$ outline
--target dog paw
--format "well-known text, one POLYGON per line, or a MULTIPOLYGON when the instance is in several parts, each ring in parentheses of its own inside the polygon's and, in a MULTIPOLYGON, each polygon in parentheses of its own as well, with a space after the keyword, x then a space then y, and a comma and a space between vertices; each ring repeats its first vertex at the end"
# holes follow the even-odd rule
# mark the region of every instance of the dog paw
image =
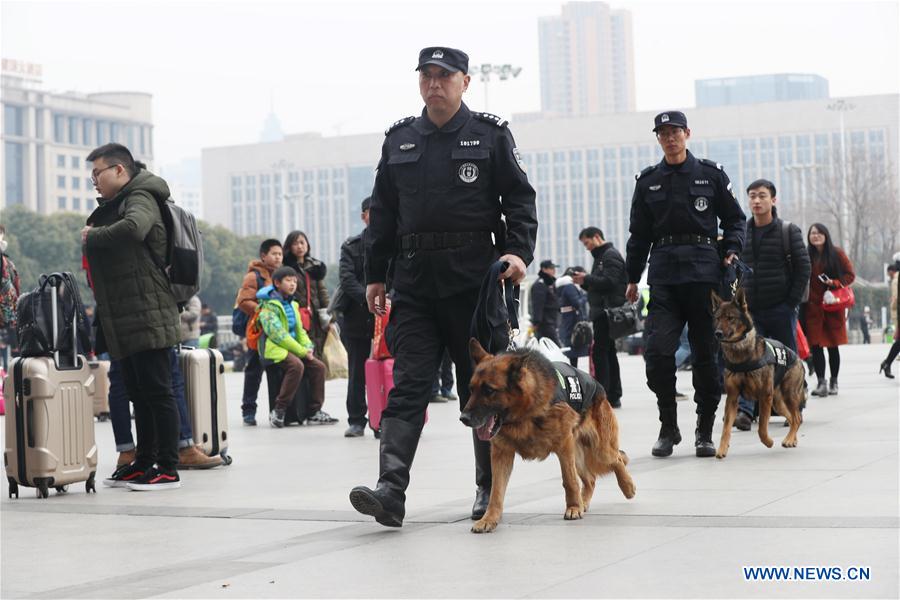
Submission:
POLYGON ((797 446, 797 440, 795 439, 791 439, 785 438, 782 443, 782 446, 786 448, 792 448, 797 446))
POLYGON ((764 445, 768 448, 771 448, 774 444, 772 438, 768 437, 766 438, 761 440, 764 445))
POLYGON ((582 508, 579 506, 577 507, 568 507, 565 513, 564 518, 566 520, 577 520, 582 518, 583 514, 582 508))
POLYGON ((471 533, 488 533, 492 532, 497 528, 498 522, 493 520, 489 520, 485 518, 483 518, 476 522, 471 528, 471 533))
POLYGON ((625 485, 622 491, 626 499, 631 499, 635 496, 636 492, 636 487, 633 482, 629 482, 629 483, 625 485))
POLYGON ((727 455, 727 450, 718 450, 715 455, 717 459, 724 459, 727 455))

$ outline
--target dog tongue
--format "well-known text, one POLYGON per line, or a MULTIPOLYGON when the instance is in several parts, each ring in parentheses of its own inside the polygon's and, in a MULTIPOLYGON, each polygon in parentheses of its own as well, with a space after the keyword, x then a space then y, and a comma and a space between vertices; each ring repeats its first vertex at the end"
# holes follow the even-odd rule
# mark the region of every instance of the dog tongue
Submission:
POLYGON ((488 441, 492 438, 491 433, 495 423, 495 416, 491 416, 486 424, 476 429, 476 434, 480 440, 484 441, 488 441))

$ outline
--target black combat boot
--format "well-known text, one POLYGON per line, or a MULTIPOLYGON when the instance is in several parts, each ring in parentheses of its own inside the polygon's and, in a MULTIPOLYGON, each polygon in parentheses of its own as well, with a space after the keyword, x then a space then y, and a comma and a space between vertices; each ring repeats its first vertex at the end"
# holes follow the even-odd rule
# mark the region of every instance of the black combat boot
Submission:
POLYGON ((651 452, 653 456, 660 457, 667 457, 672 454, 674 445, 680 443, 682 439, 677 423, 677 409, 673 405, 672 407, 660 408, 660 415, 661 427, 658 439, 653 446, 651 452))
POLYGON ((713 457, 716 453, 716 448, 712 441, 712 433, 715 413, 698 416, 695 432, 695 453, 697 457, 713 457))
POLYGON ((417 449, 421 428, 397 418, 386 418, 381 421, 380 456, 380 475, 375 491, 365 486, 358 486, 352 489, 349 496, 351 504, 358 512, 375 517, 378 523, 391 527, 401 527, 405 513, 405 491, 409 483, 411 465, 417 449))
POLYGON ((486 512, 490 496, 492 478, 491 463, 491 451, 490 442, 478 439, 477 435, 473 429, 472 433, 474 445, 476 482, 476 493, 471 515, 471 520, 478 520, 482 518, 486 512))

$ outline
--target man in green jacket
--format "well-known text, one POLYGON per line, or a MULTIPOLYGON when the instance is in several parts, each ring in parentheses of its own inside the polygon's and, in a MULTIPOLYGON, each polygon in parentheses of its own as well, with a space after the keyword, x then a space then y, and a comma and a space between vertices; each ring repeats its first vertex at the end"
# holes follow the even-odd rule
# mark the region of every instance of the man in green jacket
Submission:
POLYGON ((260 304, 258 320, 263 333, 259 341, 258 351, 264 365, 277 364, 283 372, 282 384, 273 409, 270 414, 270 423, 277 428, 283 427, 286 411, 294 397, 305 372, 309 380, 311 399, 307 408, 310 415, 306 420, 307 424, 332 424, 338 421, 320 409, 324 402, 325 365, 313 355, 314 346, 302 324, 298 303, 292 299, 297 288, 298 274, 292 267, 282 266, 275 270, 272 276, 273 284, 261 288, 256 296, 260 304))
POLYGON ((91 151, 86 160, 92 163, 92 181, 99 194, 98 206, 89 217, 81 235, 97 307, 95 320, 97 353, 108 352, 113 359, 120 359, 127 391, 134 407, 137 442, 136 457, 130 468, 117 471, 117 475, 133 490, 145 491, 178 488, 181 484, 177 471, 179 418, 171 387, 169 351, 179 341, 179 313, 169 282, 152 255, 161 263, 166 255, 167 234, 158 203, 169 198, 169 189, 165 181, 149 172, 121 144, 108 144, 91 151))

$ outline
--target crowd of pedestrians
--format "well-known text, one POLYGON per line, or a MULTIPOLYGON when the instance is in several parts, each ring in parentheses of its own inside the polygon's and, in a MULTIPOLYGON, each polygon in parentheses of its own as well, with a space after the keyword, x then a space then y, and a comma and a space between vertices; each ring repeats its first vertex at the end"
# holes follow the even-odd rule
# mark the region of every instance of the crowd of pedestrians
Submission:
MULTIPOLYGON (((472 367, 468 349, 470 329, 483 277, 499 261, 499 277, 519 284, 532 260, 538 226, 534 192, 507 124, 491 114, 472 112, 461 99, 469 84, 468 56, 460 50, 432 47, 421 50, 417 68, 424 112, 397 122, 387 132, 371 197, 361 200, 360 217, 365 227, 341 245, 338 290, 326 289, 326 265, 314 257, 309 237, 301 230, 261 242, 235 293, 234 318, 248 342, 241 407, 244 426, 257 426, 258 399, 263 373, 269 382, 268 421, 273 428, 284 428, 289 409, 305 425, 329 425, 339 421, 325 411, 325 383, 330 367, 324 351, 336 325, 347 356, 346 438, 363 437, 368 423, 366 371, 378 319, 386 321, 385 344, 393 360, 393 387, 380 421, 380 468, 376 487, 357 486, 349 496, 355 509, 390 527, 402 525, 411 468, 429 402, 467 401, 472 367)), ((758 178, 739 200, 722 165, 693 155, 686 147, 691 134, 685 113, 673 111, 657 114, 652 129, 664 157, 637 174, 624 256, 599 226, 585 226, 577 237, 589 255, 590 266, 570 265, 560 277, 553 258, 542 258, 529 292, 530 332, 536 339, 558 347, 570 365, 587 356, 592 375, 603 385, 612 408, 622 408, 623 393, 612 314, 641 303, 647 384, 656 398, 661 428, 650 454, 666 458, 682 440, 677 414, 676 368, 683 362, 692 368, 696 420, 694 450, 697 457, 713 456, 712 429, 721 393, 721 355, 713 331, 710 294, 734 291, 724 280, 743 287, 756 331, 798 351, 798 330, 808 339, 816 382, 813 396, 839 394, 840 346, 847 343, 847 310, 824 310, 829 298, 855 282, 854 265, 823 223, 814 223, 806 232, 779 217, 775 183, 758 178), (637 288, 648 265, 649 292, 637 288)), ((119 460, 106 485, 141 490, 179 488, 179 468, 212 468, 223 463, 221 456, 208 456, 194 444, 177 350, 180 345, 197 347, 218 330, 217 316, 198 296, 177 303, 159 262, 166 256, 167 230, 158 205, 169 197, 168 186, 118 144, 107 144, 88 155, 99 199, 81 234, 86 270, 96 303, 94 352, 111 360, 109 403, 119 460), (129 403, 133 406, 136 438, 132 436, 129 403)), ((476 491, 472 519, 484 515, 492 480, 489 444, 472 433, 476 491)), ((0 326, 7 331, 16 317, 9 300, 20 293, 13 262, 3 253, 0 286, 0 326)), ((755 403, 741 397, 735 427, 748 431, 757 417, 755 403)), ((891 318, 897 323, 897 279, 900 263, 897 256, 887 270, 891 283, 891 318)), ((889 379, 900 347, 895 341, 879 370, 889 379)), ((5 251, 4 231, 0 227, 0 250, 5 251)))

